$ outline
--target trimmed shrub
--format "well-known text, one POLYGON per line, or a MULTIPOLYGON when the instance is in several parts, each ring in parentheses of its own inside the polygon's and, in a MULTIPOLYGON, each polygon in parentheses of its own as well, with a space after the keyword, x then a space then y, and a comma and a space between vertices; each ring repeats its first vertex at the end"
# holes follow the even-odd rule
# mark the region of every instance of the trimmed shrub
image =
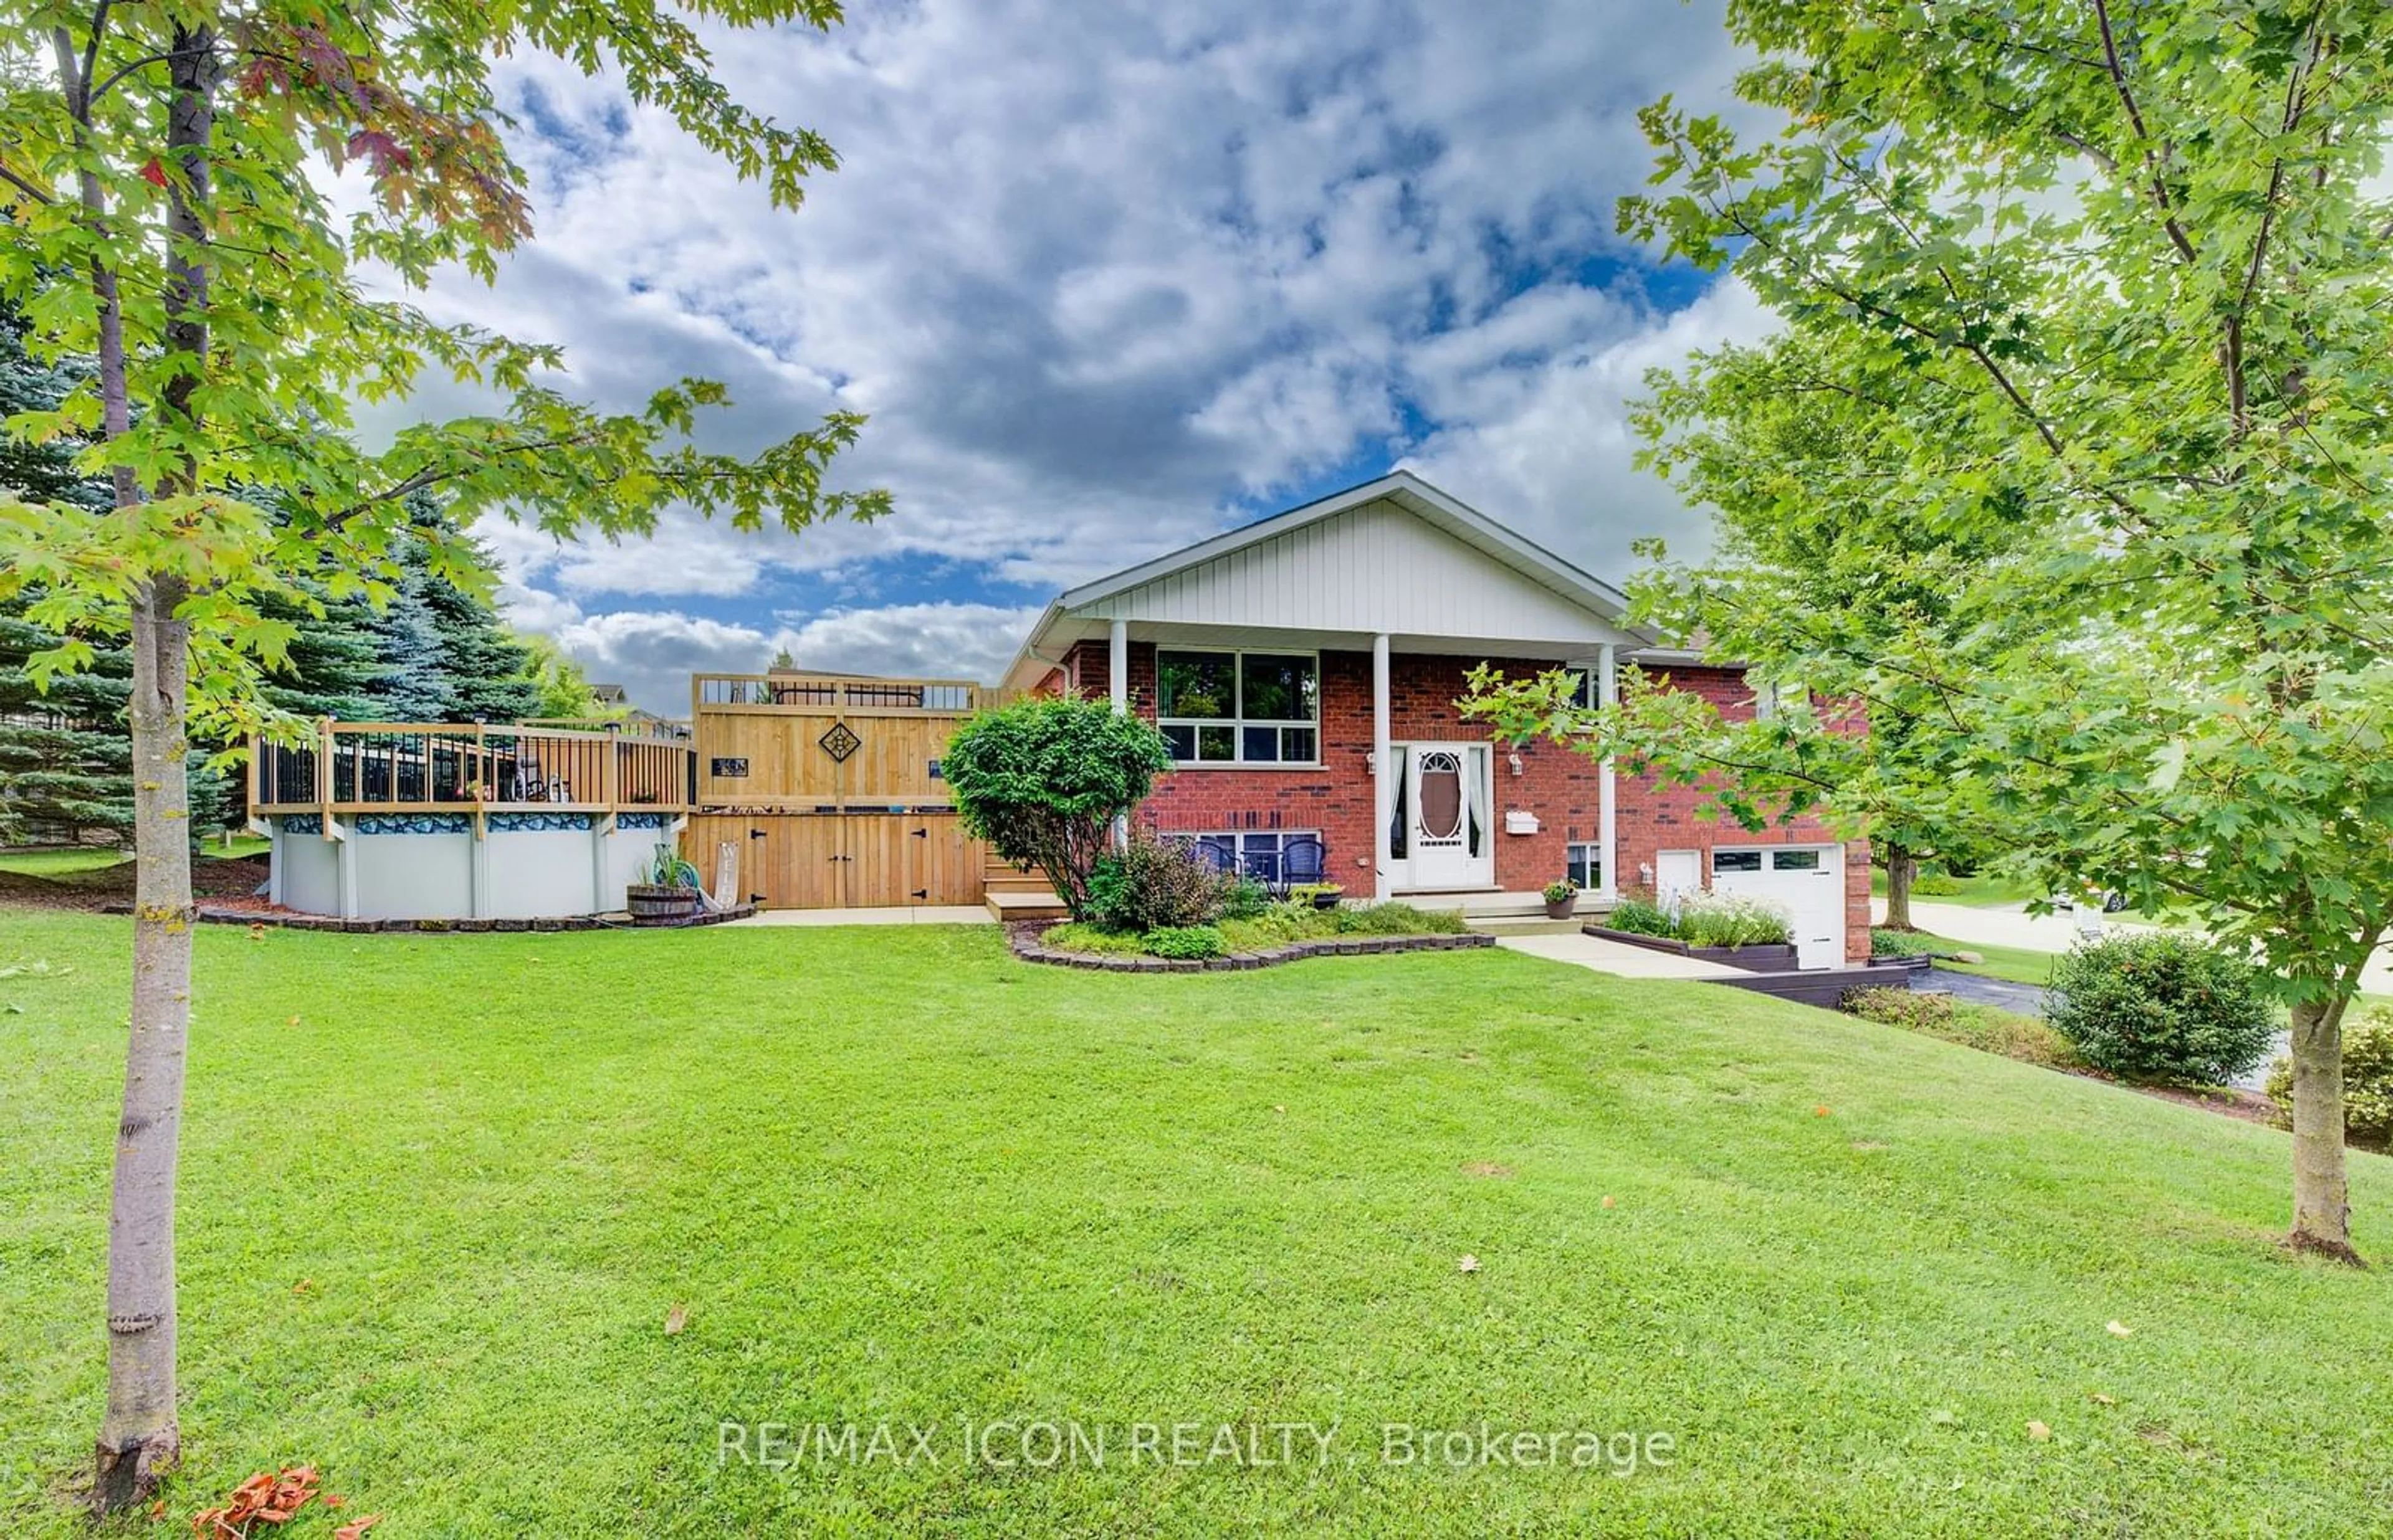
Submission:
POLYGON ((1925 935, 1914 933, 1878 928, 1871 932, 1872 956, 1885 958, 1913 957, 1931 953, 1935 948, 1936 943, 1925 935))
POLYGON ((1847 990, 1840 1003, 1843 1011, 1868 1020, 1912 1030, 1950 1026, 1955 1005, 1951 995, 1932 992, 1921 993, 1900 987, 1876 986, 1847 990))
POLYGON ((941 763, 966 831, 987 841, 1000 859, 1045 871, 1057 894, 1076 919, 1089 919, 1089 887, 1095 867, 1109 850, 1113 822, 1146 799, 1156 776, 1171 767, 1170 750, 1157 728, 1134 713, 1117 715, 1106 702, 1075 698, 1027 697, 970 717, 951 737, 941 763))
POLYGON ((1149 954, 1159 958, 1183 959, 1200 959, 1222 957, 1226 950, 1223 933, 1212 924, 1159 927, 1148 931, 1144 938, 1144 949, 1149 954))
POLYGON ((1628 933, 1661 937, 1671 937, 1676 928, 1669 915, 1653 902, 1641 898, 1625 897, 1617 901, 1603 922, 1607 928, 1628 933))
MULTIPOLYGON (((2382 1146, 2393 1145, 2393 1012, 2377 1006, 2347 1017, 2341 1032, 2347 1136, 2356 1142, 2382 1146)), ((2265 1089, 2286 1121, 2290 1121, 2292 1092, 2292 1064, 2289 1058, 2280 1058, 2272 1067, 2265 1089)))
POLYGON ((1161 839, 1144 827, 1133 827, 1129 842, 1119 852, 1101 857, 1090 875, 1086 917, 1100 924, 1126 932, 1205 925, 1222 917, 1234 894, 1235 881, 1200 860, 1183 842, 1161 839))
POLYGON ((2275 1011, 2258 992, 2255 972, 2243 958, 2178 933, 2124 933, 2081 944, 2057 960, 2046 1018, 2091 1067, 2129 1077, 2223 1085, 2258 1064, 2273 1041, 2278 1024, 2275 1011))
POLYGON ((1962 893, 1962 884, 1959 879, 1942 872, 1923 870, 1915 876, 1912 885, 1912 893, 1917 896, 1949 896, 1962 893))

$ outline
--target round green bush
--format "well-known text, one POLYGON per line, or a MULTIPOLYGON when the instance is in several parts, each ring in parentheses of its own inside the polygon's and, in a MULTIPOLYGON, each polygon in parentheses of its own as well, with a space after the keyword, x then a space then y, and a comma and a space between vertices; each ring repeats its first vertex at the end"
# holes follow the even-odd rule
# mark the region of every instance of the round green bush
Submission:
MULTIPOLYGON (((2355 1141, 2380 1146, 2393 1145, 2393 1012, 2378 1006, 2347 1018, 2341 1031, 2347 1135, 2355 1141)), ((2291 1059, 2280 1058, 2272 1067, 2266 1091, 2289 1119, 2293 1079, 2291 1059)))
POLYGON ((2258 991, 2256 973, 2244 959, 2184 933, 2160 932, 2120 934, 2081 944, 2057 960, 2046 1014, 2049 1022, 2094 1068, 2133 1078, 2222 1085, 2256 1066, 2269 1051, 2278 1028, 2277 1012, 2258 991))

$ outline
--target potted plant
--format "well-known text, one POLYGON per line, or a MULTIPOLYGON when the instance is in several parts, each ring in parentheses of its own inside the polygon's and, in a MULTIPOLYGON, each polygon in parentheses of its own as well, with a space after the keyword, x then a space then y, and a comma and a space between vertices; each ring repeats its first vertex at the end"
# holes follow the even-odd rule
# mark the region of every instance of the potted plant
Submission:
POLYGON ((1549 919, 1566 920, 1574 914, 1579 892, 1577 886, 1568 880, 1559 880, 1549 884, 1541 891, 1549 919))
POLYGON ((1289 901, 1299 904, 1307 904, 1318 910, 1332 910, 1338 907, 1343 894, 1342 884, 1324 882, 1294 885, 1288 892, 1289 901))
POLYGON ((694 866, 679 857, 673 844, 659 843, 651 859, 640 869, 639 880, 626 887, 626 908, 634 926, 659 927, 688 925, 698 917, 703 899, 700 875, 694 866))

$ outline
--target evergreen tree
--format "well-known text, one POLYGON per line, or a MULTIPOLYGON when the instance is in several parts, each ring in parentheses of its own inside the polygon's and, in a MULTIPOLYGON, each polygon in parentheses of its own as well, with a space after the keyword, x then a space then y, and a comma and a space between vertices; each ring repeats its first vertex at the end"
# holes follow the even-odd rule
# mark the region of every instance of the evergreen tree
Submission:
MULTIPOLYGON (((73 843, 93 833, 129 841, 133 820, 130 740, 125 716, 131 676, 130 652, 119 638, 80 636, 94 651, 85 669, 53 679, 46 693, 36 687, 27 666, 33 656, 59 646, 65 638, 29 616, 38 593, 0 593, 0 841, 73 843)), ((102 510, 110 503, 106 483, 76 474, 72 458, 80 445, 64 439, 41 444, 0 435, 0 492, 29 501, 58 500, 102 510)), ((44 364, 26 354, 24 319, 13 310, 0 307, 0 415, 54 410, 77 381, 74 370, 44 364)), ((195 837, 224 822, 223 778, 203 769, 196 755, 192 763, 192 828, 195 837)))

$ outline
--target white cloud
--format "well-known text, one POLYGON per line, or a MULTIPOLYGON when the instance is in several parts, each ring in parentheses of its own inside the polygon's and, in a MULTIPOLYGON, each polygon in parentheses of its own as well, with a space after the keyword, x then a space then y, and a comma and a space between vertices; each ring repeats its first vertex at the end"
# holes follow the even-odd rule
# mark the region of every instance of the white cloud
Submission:
POLYGON ((665 716, 687 715, 691 672, 761 673, 777 652, 785 647, 802 667, 839 672, 995 681, 1038 613, 1033 609, 948 602, 830 610, 761 626, 733 623, 672 610, 624 610, 568 618, 548 628, 598 682, 622 684, 634 702, 665 716))
MULTIPOLYGON (((1643 366, 1753 323, 1733 295, 1665 318, 1643 301, 1638 254, 1611 233, 1614 199, 1641 186, 1649 159, 1633 113, 1666 92, 1713 106, 1737 60, 1720 25, 1721 1, 1494 0, 1465 9, 1412 0, 1296 8, 1260 0, 1077 6, 1059 0, 927 0, 864 9, 827 40, 796 29, 718 36, 714 65, 742 100, 827 134, 844 160, 794 215, 774 210, 659 114, 555 60, 520 56, 504 65, 504 100, 525 124, 514 143, 532 176, 538 241, 508 264, 496 290, 445 278, 426 307, 566 346, 572 390, 620 409, 685 373, 726 380, 739 406, 707 429, 711 443, 751 449, 845 406, 873 416, 839 478, 890 487, 897 511, 884 525, 748 538, 687 516, 621 546, 559 547, 536 535, 492 529, 522 620, 616 658, 655 619, 752 600, 758 638, 795 577, 834 597, 888 556, 956 564, 948 599, 987 599, 981 581, 1059 588, 1193 540, 1336 467, 1410 461, 1464 498, 1613 571, 1630 534, 1693 529, 1667 490, 1628 469, 1620 400, 1643 366)), ((718 620, 670 639, 683 649, 732 646, 718 620)))

